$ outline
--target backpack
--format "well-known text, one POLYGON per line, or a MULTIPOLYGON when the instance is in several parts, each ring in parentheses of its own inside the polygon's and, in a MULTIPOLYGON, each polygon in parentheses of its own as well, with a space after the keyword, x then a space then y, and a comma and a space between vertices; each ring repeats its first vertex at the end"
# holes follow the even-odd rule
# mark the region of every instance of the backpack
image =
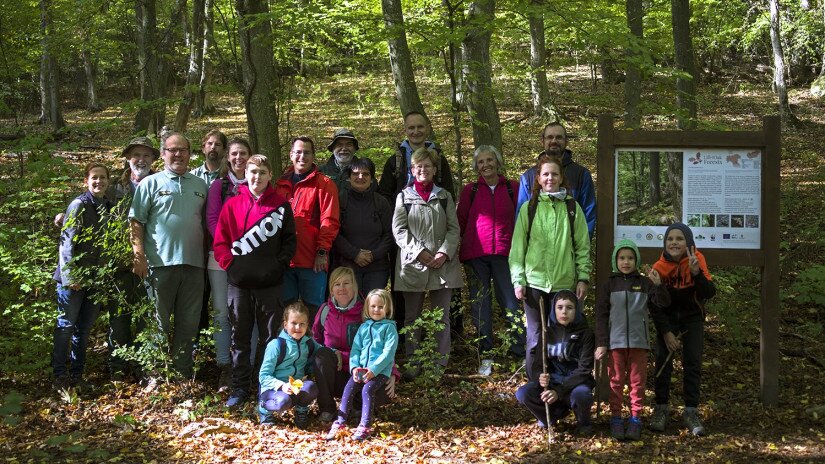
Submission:
MULTIPOLYGON (((279 353, 276 362, 276 366, 278 366, 284 361, 286 353, 287 348, 285 339, 279 337, 275 339, 278 344, 279 353)), ((315 347, 315 343, 309 343, 309 350, 308 359, 312 357, 314 353, 315 347)))
MULTIPOLYGON (((576 211, 576 200, 572 198, 567 198, 565 201, 569 223, 570 235, 573 247, 575 251, 575 238, 574 234, 576 211)), ((531 231, 537 208, 538 200, 534 201, 531 199, 528 203, 528 227, 525 245, 525 256, 529 245, 531 231)))
MULTIPOLYGON (((505 184, 507 189, 508 194, 508 198, 510 198, 513 202, 515 207, 517 203, 517 198, 514 198, 514 194, 511 183, 510 181, 505 180, 505 184)), ((473 202, 480 185, 481 183, 477 182, 473 184, 470 197, 470 207, 472 207, 473 202)))
POLYGON ((232 184, 227 174, 221 180, 222 184, 221 185, 221 200, 222 204, 226 202, 226 199, 232 187, 232 184))

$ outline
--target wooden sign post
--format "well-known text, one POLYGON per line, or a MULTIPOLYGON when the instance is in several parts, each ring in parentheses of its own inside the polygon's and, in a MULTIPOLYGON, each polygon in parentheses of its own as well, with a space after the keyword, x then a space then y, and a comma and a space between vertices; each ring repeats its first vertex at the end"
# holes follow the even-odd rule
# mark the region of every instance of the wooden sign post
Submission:
MULTIPOLYGON (((747 150, 761 152, 759 168, 754 171, 760 173, 760 211, 757 217, 759 230, 758 245, 738 250, 734 242, 715 248, 700 248, 710 265, 731 266, 755 266, 761 268, 760 349, 760 381, 762 403, 767 406, 777 406, 779 391, 779 243, 781 125, 779 116, 765 116, 762 131, 645 131, 615 130, 613 115, 601 115, 598 120, 597 187, 597 282, 605 282, 610 275, 612 250, 616 241, 616 200, 618 192, 616 165, 617 150, 688 149, 695 153, 704 150, 747 150)), ((638 243, 643 263, 652 263, 658 259, 662 250, 662 239, 638 243)), ((685 183, 683 192, 690 187, 685 183)))

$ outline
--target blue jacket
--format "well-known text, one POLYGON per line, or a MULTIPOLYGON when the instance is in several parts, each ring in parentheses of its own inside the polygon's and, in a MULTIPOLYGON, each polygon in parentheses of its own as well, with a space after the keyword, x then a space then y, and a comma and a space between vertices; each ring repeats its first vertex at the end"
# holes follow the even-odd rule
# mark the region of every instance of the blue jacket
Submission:
POLYGON ((376 375, 383 375, 387 377, 391 376, 398 340, 398 335, 395 321, 386 318, 378 321, 368 319, 361 324, 353 341, 350 356, 349 369, 351 373, 356 368, 367 368, 376 375))
POLYGON ((281 363, 276 365, 279 355, 279 343, 275 340, 271 340, 267 345, 259 375, 260 392, 264 392, 268 390, 280 390, 284 384, 288 382, 290 376, 296 379, 302 379, 306 374, 309 358, 310 344, 314 345, 313 354, 321 346, 308 335, 304 335, 299 341, 294 339, 283 329, 278 337, 286 340, 286 352, 281 363))
MULTIPOLYGON (((586 168, 572 160, 572 153, 566 149, 562 157, 562 162, 565 171, 564 176, 567 182, 568 192, 579 204, 585 215, 590 239, 592 240, 595 228, 597 211, 594 183, 590 171, 586 168)), ((516 215, 518 215, 521 205, 529 200, 531 196, 531 190, 535 180, 536 173, 534 167, 527 170, 520 178, 516 215)))
POLYGON ((101 251, 95 241, 100 230, 104 227, 107 220, 106 215, 113 205, 106 198, 100 199, 95 197, 87 190, 72 201, 67 208, 59 241, 58 264, 53 276, 54 280, 66 287, 72 284, 76 277, 72 275, 72 268, 91 268, 99 265, 101 251))

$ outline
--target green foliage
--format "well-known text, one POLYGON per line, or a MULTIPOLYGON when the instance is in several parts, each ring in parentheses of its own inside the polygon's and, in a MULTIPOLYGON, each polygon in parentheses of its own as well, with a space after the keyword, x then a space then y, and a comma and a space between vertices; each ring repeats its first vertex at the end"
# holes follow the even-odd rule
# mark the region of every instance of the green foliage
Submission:
POLYGON ((821 307, 825 307, 825 265, 815 264, 800 272, 792 283, 790 288, 791 298, 801 305, 807 305, 809 304, 821 307))
POLYGON ((734 346, 740 346, 743 342, 754 339, 758 334, 754 331, 748 331, 756 326, 759 316, 760 299, 758 283, 760 278, 758 269, 749 267, 738 267, 734 268, 715 270, 713 276, 717 291, 716 297, 705 303, 708 315, 715 315, 724 331, 734 346))
POLYGON ((435 334, 444 329, 444 324, 442 320, 445 310, 439 307, 423 310, 421 316, 411 325, 405 327, 399 332, 408 337, 414 337, 417 333, 421 333, 421 340, 415 352, 407 360, 406 369, 419 369, 419 375, 415 381, 428 385, 434 384, 440 378, 444 368, 439 362, 442 358, 438 350, 435 334))
POLYGON ((19 414, 23 411, 22 404, 24 397, 23 395, 15 390, 12 390, 4 396, 2 403, 0 406, 0 417, 6 425, 15 426, 19 421, 18 413, 19 414))

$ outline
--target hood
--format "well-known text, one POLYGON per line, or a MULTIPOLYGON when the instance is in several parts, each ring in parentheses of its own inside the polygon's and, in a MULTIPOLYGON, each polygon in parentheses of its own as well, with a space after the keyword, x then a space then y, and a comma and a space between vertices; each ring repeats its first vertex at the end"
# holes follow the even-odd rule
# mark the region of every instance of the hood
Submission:
POLYGON ((695 246, 695 242, 693 234, 691 229, 685 224, 680 222, 677 222, 670 225, 667 229, 664 235, 663 244, 663 256, 666 260, 671 261, 676 261, 666 252, 667 243, 666 241, 669 233, 675 229, 682 231, 685 237, 688 250, 695 246))
POLYGON ((630 249, 633 251, 636 258, 636 267, 635 271, 638 271, 641 260, 640 253, 636 244, 631 240, 627 239, 623 239, 617 243, 613 250, 612 257, 612 271, 617 274, 619 271, 617 267, 617 255, 619 251, 624 248, 630 249))
POLYGON ((368 317, 365 321, 367 323, 371 323, 374 325, 385 325, 390 324, 394 327, 396 326, 396 322, 393 320, 386 317, 385 318, 378 321, 375 321, 368 317))
MULTIPOLYGON (((563 167, 565 167, 569 164, 573 162, 572 157, 572 153, 569 149, 565 149, 562 155, 561 159, 563 167)), ((543 151, 538 155, 537 159, 538 159, 546 153, 543 151)))
POLYGON ((563 296, 565 299, 569 299, 575 302, 576 310, 576 316, 573 322, 569 326, 570 328, 584 324, 586 325, 586 319, 580 303, 573 290, 564 289, 557 292, 552 299, 549 314, 549 321, 548 325, 557 326, 558 322, 555 313, 555 304, 558 299, 563 296))

